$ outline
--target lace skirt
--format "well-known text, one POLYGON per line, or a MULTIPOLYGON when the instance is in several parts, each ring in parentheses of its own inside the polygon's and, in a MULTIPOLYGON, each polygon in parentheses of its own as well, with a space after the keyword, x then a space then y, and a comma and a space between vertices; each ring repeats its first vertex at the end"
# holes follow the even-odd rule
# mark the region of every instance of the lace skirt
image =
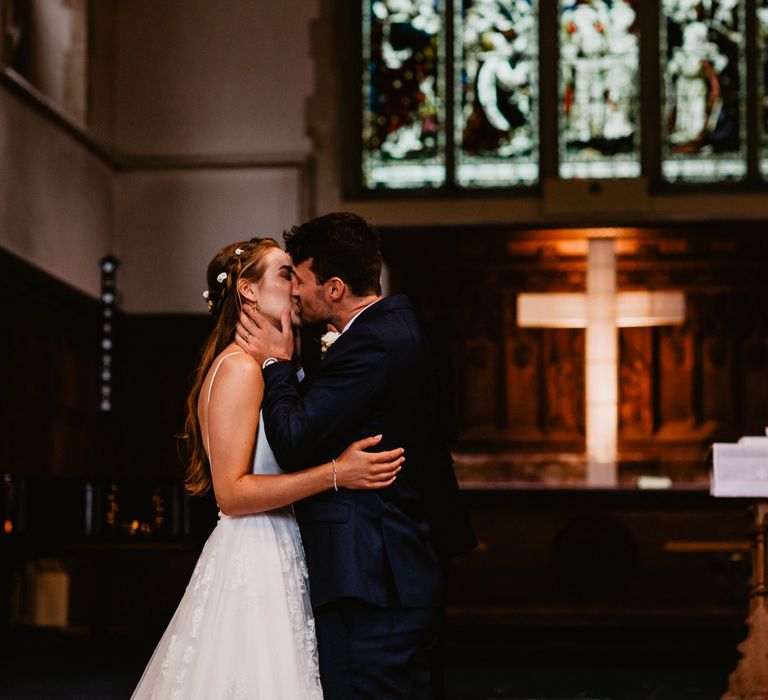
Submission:
POLYGON ((313 616, 309 599, 307 571, 298 528, 291 508, 266 513, 237 517, 222 516, 203 549, 185 593, 170 623, 156 649, 132 697, 137 700, 256 700, 322 698, 313 616))

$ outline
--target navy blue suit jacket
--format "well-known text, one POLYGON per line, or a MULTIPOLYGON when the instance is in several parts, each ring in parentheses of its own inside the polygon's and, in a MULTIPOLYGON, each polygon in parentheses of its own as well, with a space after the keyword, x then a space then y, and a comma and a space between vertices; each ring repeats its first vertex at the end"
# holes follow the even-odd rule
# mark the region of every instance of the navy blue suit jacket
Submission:
POLYGON ((376 450, 404 447, 406 460, 394 485, 381 490, 329 490, 298 503, 295 507, 309 567, 312 603, 316 607, 340 598, 355 597, 381 606, 428 607, 441 604, 442 578, 425 515, 423 493, 433 448, 430 425, 430 359, 426 343, 407 297, 398 295, 382 299, 362 312, 347 331, 330 347, 316 374, 300 388, 291 364, 283 361, 264 369, 265 393, 262 407, 267 437, 279 464, 286 471, 299 470, 337 458, 352 441, 382 433, 383 439, 376 450))

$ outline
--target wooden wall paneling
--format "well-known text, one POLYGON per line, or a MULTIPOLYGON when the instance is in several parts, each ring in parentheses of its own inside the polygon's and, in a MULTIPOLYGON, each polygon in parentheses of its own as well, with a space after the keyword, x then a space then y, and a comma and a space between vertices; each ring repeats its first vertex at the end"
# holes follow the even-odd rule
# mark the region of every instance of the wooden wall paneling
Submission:
POLYGON ((498 419, 497 407, 494 398, 497 391, 500 361, 498 343, 493 337, 467 337, 464 346, 464 356, 466 360, 464 375, 463 408, 463 422, 467 432, 474 432, 478 430, 493 431, 498 419))
POLYGON ((742 276, 742 294, 732 302, 731 311, 734 316, 741 320, 742 328, 739 350, 739 364, 741 376, 740 391, 741 420, 747 431, 752 434, 763 434, 768 424, 768 303, 768 240, 764 235, 761 240, 762 248, 758 251, 751 251, 756 258, 756 262, 744 268, 742 276))
POLYGON ((742 339, 740 351, 741 356, 742 378, 741 398, 742 412, 742 422, 747 432, 751 434, 763 434, 768 426, 768 327, 761 324, 756 326, 748 336, 742 339))
POLYGON ((619 416, 620 438, 650 438, 654 432, 653 359, 653 335, 651 327, 639 328, 623 328, 619 330, 619 416))
POLYGON ((466 491, 480 547, 456 562, 449 578, 448 604, 451 618, 520 624, 534 619, 540 625, 553 620, 581 626, 622 624, 637 628, 693 625, 698 628, 740 626, 747 607, 750 520, 744 501, 711 498, 704 492, 674 492, 506 491, 466 491))
POLYGON ((523 441, 542 440, 542 403, 540 399, 540 378, 541 348, 540 331, 518 329, 514 323, 510 323, 505 338, 506 388, 506 429, 511 439, 518 439, 523 441))
POLYGON ((677 435, 681 436, 690 432, 693 420, 694 337, 690 324, 679 327, 663 327, 654 329, 657 345, 657 378, 658 412, 659 432, 672 436, 677 435))
POLYGON ((178 481, 183 478, 184 468, 176 436, 183 433, 186 397, 199 353, 211 327, 211 318, 206 315, 135 315, 128 318, 115 337, 115 361, 119 379, 115 388, 115 416, 119 426, 119 449, 114 470, 115 478, 144 478, 162 481, 178 481))
POLYGON ((461 296, 462 301, 460 313, 461 326, 464 330, 462 358, 463 376, 463 387, 461 405, 463 419, 462 426, 468 436, 478 437, 482 435, 490 437, 497 436, 503 423, 504 370, 502 363, 502 328, 501 293, 497 285, 492 282, 484 287, 474 286, 464 290, 461 296))
POLYGON ((713 434, 727 437, 732 433, 736 420, 736 388, 734 384, 734 369, 736 360, 734 350, 738 343, 736 337, 739 332, 737 325, 729 316, 727 308, 729 299, 728 295, 722 293, 696 295, 690 302, 695 304, 701 320, 701 408, 703 421, 710 425, 713 434))
POLYGON ((104 469, 103 451, 107 437, 99 407, 100 308, 98 302, 47 275, 8 252, 0 249, 0 295, 11 302, 5 306, 7 333, 0 348, 2 363, 7 372, 0 396, 0 407, 4 422, 0 451, 4 458, 3 469, 15 477, 58 476, 97 477, 104 469))
POLYGON ((547 329, 542 334, 543 343, 542 364, 544 383, 541 393, 546 405, 544 429, 550 439, 579 437, 584 435, 584 426, 585 422, 584 409, 585 392, 584 383, 585 352, 584 331, 577 329, 547 329))

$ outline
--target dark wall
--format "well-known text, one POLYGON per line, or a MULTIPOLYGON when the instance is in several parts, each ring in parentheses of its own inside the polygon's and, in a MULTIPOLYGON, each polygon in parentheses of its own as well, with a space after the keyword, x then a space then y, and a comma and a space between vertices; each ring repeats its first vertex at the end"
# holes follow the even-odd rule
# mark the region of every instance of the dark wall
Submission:
POLYGON ((689 627, 730 629, 738 635, 748 606, 747 583, 750 573, 749 532, 752 521, 744 499, 714 499, 705 492, 677 491, 517 490, 465 491, 465 499, 470 506, 479 543, 477 549, 454 562, 449 582, 448 605, 457 620, 492 619, 520 624, 566 624, 582 629, 597 625, 609 627, 689 627))
POLYGON ((119 450, 114 459, 113 469, 116 476, 129 478, 138 477, 165 480, 179 480, 183 474, 183 464, 178 451, 179 443, 176 436, 184 432, 185 402, 200 350, 211 327, 211 319, 205 315, 132 315, 122 317, 115 341, 117 347, 115 358, 118 383, 116 387, 114 419, 119 450))
POLYGON ((107 426, 99 411, 100 318, 98 302, 53 279, 7 252, 0 250, 0 296, 3 300, 5 330, 0 348, 1 365, 3 369, 3 388, 0 392, 0 409, 3 424, 0 440, 0 462, 2 471, 21 476, 95 476, 104 469, 107 441, 107 426))
POLYGON ((183 431, 184 401, 197 355, 211 326, 208 316, 155 316, 118 314, 114 322, 113 413, 100 413, 100 303, 34 268, 6 251, 0 251, 0 293, 5 301, 6 334, 0 348, 5 375, 0 400, 4 424, 0 444, 2 470, 18 477, 78 477, 94 479, 143 478, 159 480, 179 480, 182 466, 176 451, 175 435, 183 431))

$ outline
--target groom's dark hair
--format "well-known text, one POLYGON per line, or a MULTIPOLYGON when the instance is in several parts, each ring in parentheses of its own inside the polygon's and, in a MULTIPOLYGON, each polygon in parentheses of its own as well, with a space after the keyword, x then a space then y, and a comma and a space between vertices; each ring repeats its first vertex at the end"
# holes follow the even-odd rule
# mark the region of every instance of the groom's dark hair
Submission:
POLYGON ((355 214, 344 212, 334 212, 308 221, 285 232, 286 251, 290 253, 294 266, 312 258, 311 267, 319 283, 323 284, 332 277, 340 277, 355 295, 360 297, 372 294, 381 294, 380 278, 382 263, 380 251, 380 235, 363 218, 355 214))

